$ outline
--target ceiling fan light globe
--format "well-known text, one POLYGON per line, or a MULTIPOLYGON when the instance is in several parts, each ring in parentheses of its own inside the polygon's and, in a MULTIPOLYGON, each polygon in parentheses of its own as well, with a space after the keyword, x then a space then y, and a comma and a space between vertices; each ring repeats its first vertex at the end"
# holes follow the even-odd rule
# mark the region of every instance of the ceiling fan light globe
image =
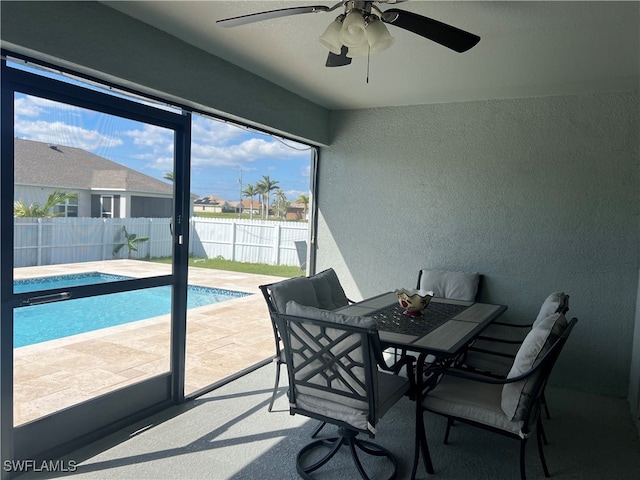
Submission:
POLYGON ((326 28, 324 33, 319 37, 319 42, 328 49, 328 50, 337 55, 341 53, 342 42, 340 34, 342 27, 342 22, 335 20, 326 28))
POLYGON ((345 17, 340 34, 342 43, 348 47, 356 47, 366 45, 367 41, 366 26, 364 18, 359 12, 353 11, 345 17))
POLYGON ((369 54, 369 46, 370 45, 366 44, 363 46, 353 47, 349 47, 346 56, 350 58, 363 57, 367 57, 369 54))
POLYGON ((368 42, 371 48, 371 55, 385 50, 393 45, 395 39, 389 34, 388 30, 382 21, 378 20, 374 20, 368 25, 366 30, 367 34, 368 42))

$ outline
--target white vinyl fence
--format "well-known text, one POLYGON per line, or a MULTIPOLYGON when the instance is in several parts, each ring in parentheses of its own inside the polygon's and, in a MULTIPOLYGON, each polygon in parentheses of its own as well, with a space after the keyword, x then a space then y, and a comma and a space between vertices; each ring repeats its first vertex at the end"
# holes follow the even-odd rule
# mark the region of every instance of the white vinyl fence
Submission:
MULTIPOLYGON (((172 240, 169 218, 141 218, 119 219, 84 218, 14 218, 14 266, 18 267, 99 261, 127 257, 129 252, 126 246, 122 247, 116 256, 112 253, 117 245, 126 243, 123 227, 130 234, 135 234, 139 237, 149 237, 148 241, 137 244, 138 252, 131 252, 131 258, 138 259, 171 257, 172 253, 172 240)), ((229 260, 277 265, 299 265, 294 241, 308 240, 308 223, 202 218, 195 217, 191 219, 189 252, 192 256, 206 258, 220 257, 229 260)))

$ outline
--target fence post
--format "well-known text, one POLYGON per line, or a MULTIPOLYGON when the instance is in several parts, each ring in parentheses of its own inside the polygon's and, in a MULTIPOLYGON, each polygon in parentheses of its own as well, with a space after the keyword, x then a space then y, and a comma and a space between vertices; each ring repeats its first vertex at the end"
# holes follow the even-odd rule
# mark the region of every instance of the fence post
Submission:
POLYGON ((36 262, 37 266, 41 266, 42 264, 42 230, 43 232, 42 223, 42 218, 38 218, 37 221, 37 257, 36 262))
POLYGON ((273 261, 274 261, 273 265, 279 265, 280 255, 280 247, 281 229, 281 225, 280 223, 276 225, 275 224, 274 246, 274 257, 273 261))
POLYGON ((188 256, 190 257, 194 255, 193 246, 194 242, 195 230, 196 221, 196 217, 197 216, 193 215, 190 217, 189 226, 189 239, 188 256))
POLYGON ((231 245, 232 251, 231 260, 234 261, 236 260, 236 244, 237 232, 236 230, 237 226, 237 222, 233 220, 232 225, 232 238, 231 245))
POLYGON ((148 230, 147 238, 150 239, 146 242, 147 244, 147 256, 146 254, 144 258, 148 258, 149 259, 151 258, 152 242, 152 226, 153 218, 149 217, 148 220, 148 225, 147 232, 148 230))

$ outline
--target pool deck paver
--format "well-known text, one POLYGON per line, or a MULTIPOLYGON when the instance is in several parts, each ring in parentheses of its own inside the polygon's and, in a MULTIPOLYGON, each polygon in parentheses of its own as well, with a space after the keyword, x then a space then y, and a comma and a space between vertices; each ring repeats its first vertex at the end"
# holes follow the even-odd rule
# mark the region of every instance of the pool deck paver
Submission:
MULTIPOLYGON (((18 348, 14 350, 14 424, 19 425, 108 392, 169 370, 169 339, 170 329, 169 314, 148 319, 18 348)), ((253 295, 188 310, 187 327, 185 394, 193 393, 272 356, 274 351, 272 327, 264 300, 258 286, 283 279, 278 277, 190 267, 188 284, 247 292, 253 295)), ((21 268, 14 271, 14 278, 19 279, 97 271, 135 277, 155 276, 170 273, 171 265, 133 260, 111 260, 109 261, 21 268)))

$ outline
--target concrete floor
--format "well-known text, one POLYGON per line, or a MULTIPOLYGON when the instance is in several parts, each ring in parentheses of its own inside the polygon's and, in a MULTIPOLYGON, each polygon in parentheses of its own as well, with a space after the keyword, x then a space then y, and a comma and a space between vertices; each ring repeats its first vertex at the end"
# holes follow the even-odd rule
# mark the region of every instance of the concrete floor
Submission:
MULTIPOLYGON (((14 424, 19 425, 99 395, 169 370, 169 314, 122 325, 18 348, 14 352, 14 424)), ((188 310, 187 329, 185 395, 192 393, 272 356, 274 351, 273 334, 265 302, 258 288, 262 284, 281 280, 283 278, 191 267, 189 271, 189 284, 240 291, 255 294, 241 298, 188 310)), ((94 262, 15 269, 15 279, 97 271, 134 277, 152 276, 170 273, 171 266, 134 260, 113 260, 102 262, 94 262)))
MULTIPOLYGON (((290 416, 288 408, 285 377, 272 413, 267 411, 274 374, 273 365, 266 365, 203 396, 140 421, 56 460, 57 472, 42 471, 25 474, 20 480, 62 479, 77 480, 253 480, 292 480, 300 478, 296 471, 295 460, 297 452, 311 440, 310 435, 317 422, 300 415, 290 416)), ((551 387, 546 391, 553 418, 543 421, 549 442, 544 452, 553 480, 637 480, 640 469, 640 442, 626 400, 551 387)), ((452 430, 449 444, 442 443, 446 420, 438 415, 424 414, 435 474, 429 476, 422 465, 418 471, 417 480, 514 480, 519 478, 519 441, 459 423, 452 430)), ((414 448, 415 405, 406 396, 388 411, 378 424, 374 441, 393 452, 398 461, 398 480, 410 479, 414 448)), ((344 447, 330 462, 312 475, 316 480, 352 480, 360 478, 347 451, 344 447)), ((545 480, 534 440, 527 443, 526 454, 527 479, 545 480)), ((363 461, 374 479, 388 478, 377 462, 363 461)), ((328 435, 336 429, 328 425, 321 434, 328 435)))

